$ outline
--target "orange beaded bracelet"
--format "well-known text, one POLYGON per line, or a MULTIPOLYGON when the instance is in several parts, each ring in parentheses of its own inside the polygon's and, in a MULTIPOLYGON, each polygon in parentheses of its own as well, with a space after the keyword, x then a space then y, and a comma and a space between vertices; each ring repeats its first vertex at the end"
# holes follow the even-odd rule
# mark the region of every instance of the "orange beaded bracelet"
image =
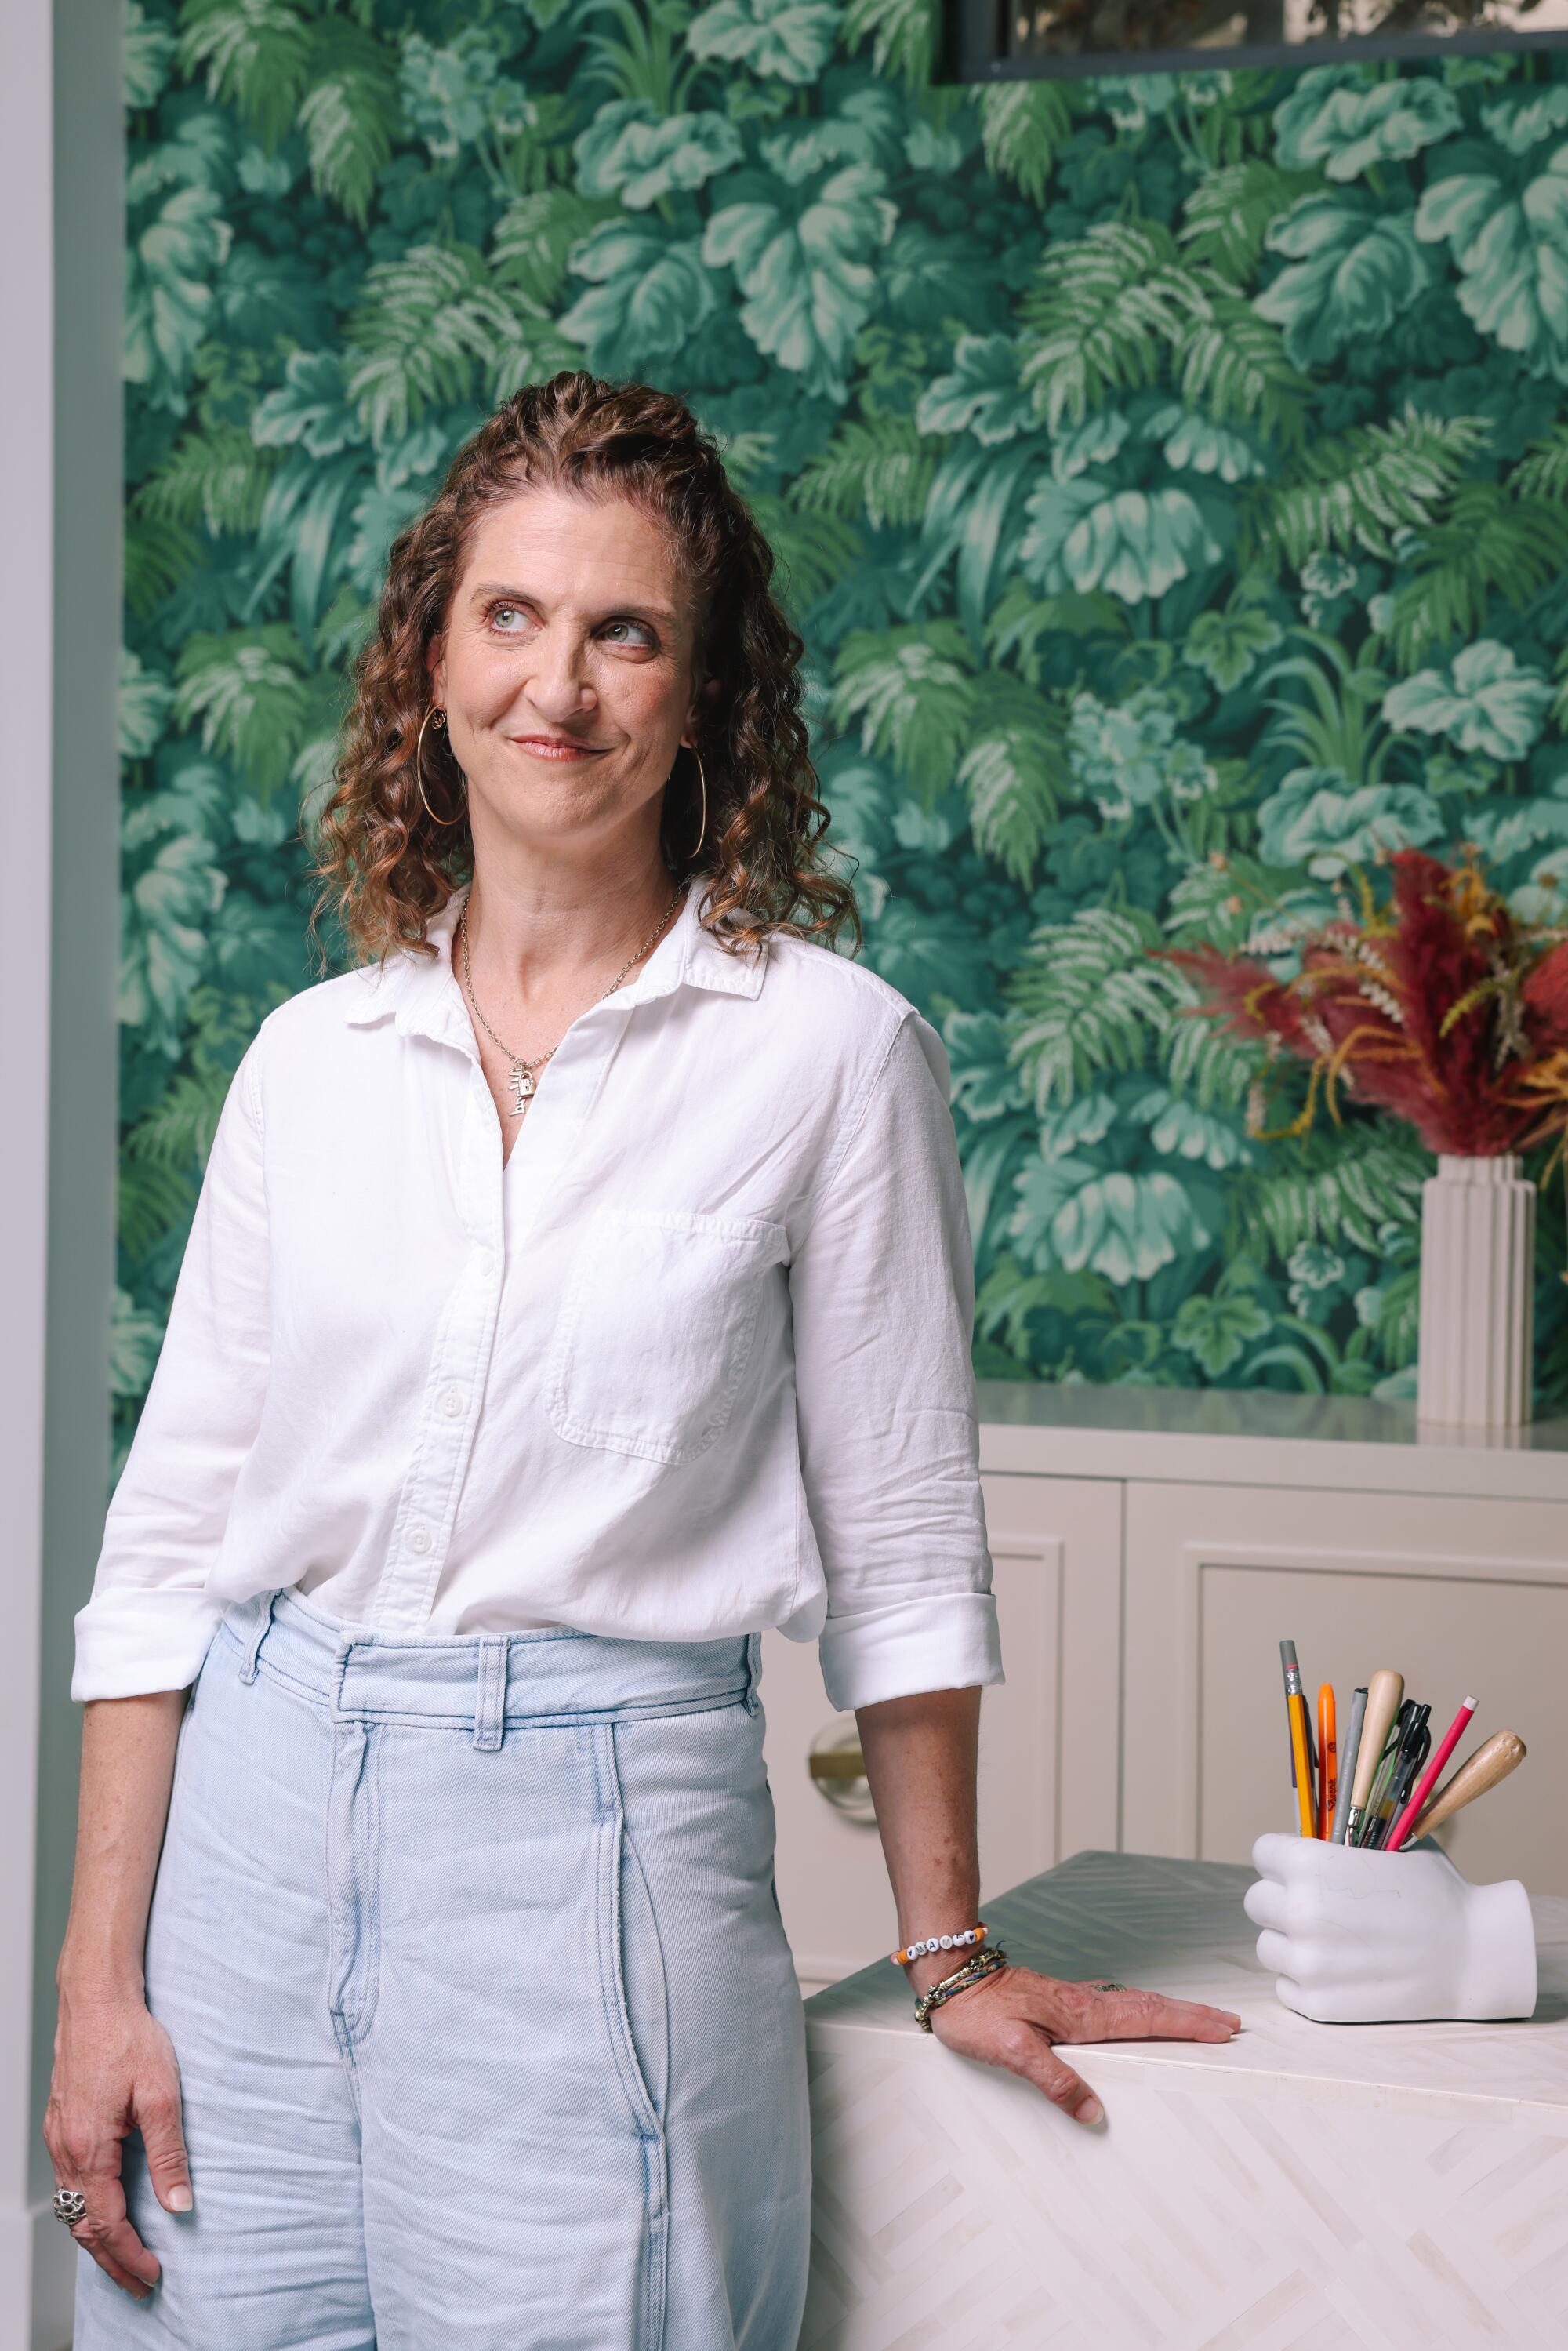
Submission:
POLYGON ((988 1931, 985 1922, 978 1922, 974 1926, 960 1932, 931 1937, 913 1942, 908 1946, 889 1955, 893 1964, 904 1965, 920 1957, 941 1950, 958 1949, 981 1943, 988 1931))

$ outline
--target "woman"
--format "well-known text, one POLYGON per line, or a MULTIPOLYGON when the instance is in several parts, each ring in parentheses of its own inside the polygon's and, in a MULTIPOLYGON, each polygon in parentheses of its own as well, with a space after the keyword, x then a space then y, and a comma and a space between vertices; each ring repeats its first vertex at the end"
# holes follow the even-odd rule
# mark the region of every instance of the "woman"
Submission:
MULTIPOLYGON (((457 454, 440 496, 392 547, 377 633, 365 650, 316 870, 360 960, 269 1013, 240 1063, 218 1123, 156 1374, 110 1510, 71 1686, 85 1708, 80 1830, 47 2138, 80 2258, 77 2346, 492 2351, 791 2351, 800 2323, 808 2250, 809 2147, 801 2013, 777 1905, 757 1686, 761 1629, 818 1638, 830 1697, 858 1713, 904 1936, 964 1935, 977 1924, 973 1779, 980 1687, 1002 1678, 975 1457, 968 1238, 939 1040, 904 997, 832 946, 853 903, 821 855, 795 637, 769 593, 770 556, 708 441, 676 400, 570 372, 520 392, 457 454)), ((1020 2072, 1082 2121, 1099 2110, 1051 2043, 1128 2032, 1226 2038, 1235 2018, 1152 1996, 1057 1984, 968 1945, 905 1960, 915 1994, 959 1973, 927 2019, 947 2045, 1020 2072)))

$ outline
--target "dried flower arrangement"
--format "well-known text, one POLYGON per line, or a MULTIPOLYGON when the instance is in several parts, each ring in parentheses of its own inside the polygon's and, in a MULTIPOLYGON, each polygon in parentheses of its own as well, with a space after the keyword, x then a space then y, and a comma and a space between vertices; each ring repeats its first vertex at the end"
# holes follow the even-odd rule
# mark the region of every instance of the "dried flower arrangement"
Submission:
POLYGON ((1406 1120, 1432 1152, 1468 1157, 1515 1153, 1568 1133, 1568 925, 1522 922, 1487 880, 1477 853, 1466 845, 1452 865, 1416 851, 1395 852, 1383 860, 1393 886, 1381 898, 1367 874, 1351 870, 1360 906, 1327 922, 1276 934, 1300 954, 1296 976, 1281 979, 1254 953, 1228 955, 1213 946, 1157 951, 1188 973, 1200 993, 1193 1012, 1266 1044, 1268 1059, 1249 1102, 1248 1129, 1264 1139, 1304 1134, 1322 1105, 1340 1121, 1339 1092, 1406 1120), (1270 1100, 1288 1058, 1309 1065, 1305 1102, 1288 1123, 1270 1126, 1270 1100))

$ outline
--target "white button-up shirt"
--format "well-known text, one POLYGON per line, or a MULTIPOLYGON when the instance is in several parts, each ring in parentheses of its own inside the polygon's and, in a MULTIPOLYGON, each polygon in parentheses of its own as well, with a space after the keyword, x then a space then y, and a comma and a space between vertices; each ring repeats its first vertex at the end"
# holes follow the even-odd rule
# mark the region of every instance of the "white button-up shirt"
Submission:
POLYGON ((840 1707, 1003 1679, 977 1467, 970 1235, 940 1037, 910 1002, 868 968, 821 945, 775 934, 758 956, 732 957, 698 924, 701 877, 638 975, 575 1018, 547 1065, 507 1158, 451 950, 461 889, 427 927, 434 963, 405 951, 306 988, 268 1014, 236 1070, 217 1126, 152 1383, 110 1507, 90 1601, 76 1616, 75 1699, 187 1686, 228 1603, 290 1584, 341 1622, 397 1633, 463 1634, 559 1625, 612 1636, 700 1640, 770 1627, 819 1641, 826 1690, 840 1707))

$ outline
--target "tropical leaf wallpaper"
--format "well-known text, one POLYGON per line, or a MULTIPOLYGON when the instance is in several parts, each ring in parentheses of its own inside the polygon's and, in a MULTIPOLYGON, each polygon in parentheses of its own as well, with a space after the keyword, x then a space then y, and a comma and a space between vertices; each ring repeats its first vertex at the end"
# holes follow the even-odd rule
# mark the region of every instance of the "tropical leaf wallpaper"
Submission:
MULTIPOLYGON (((1183 983, 1149 948, 1205 936, 1270 949, 1269 901, 1325 910, 1388 845, 1476 841, 1522 905, 1547 905, 1568 870, 1568 57, 1534 56, 933 89, 925 0, 131 0, 125 37, 130 126, 120 1259, 117 1322, 118 1468, 151 1371, 216 1112, 236 1058, 269 1006, 308 983, 302 842, 391 537, 434 491, 449 451, 517 382, 576 363, 679 390, 715 433, 779 554, 810 660, 818 758, 838 841, 857 858, 868 960, 937 1022, 949 1048, 977 1255, 977 1366, 986 1375, 1411 1393, 1421 1151, 1370 1115, 1287 1145, 1248 1139, 1249 1056, 1183 1015, 1183 983)), ((1542 1204, 1541 1397, 1568 1392, 1561 1195, 1542 1204)))

